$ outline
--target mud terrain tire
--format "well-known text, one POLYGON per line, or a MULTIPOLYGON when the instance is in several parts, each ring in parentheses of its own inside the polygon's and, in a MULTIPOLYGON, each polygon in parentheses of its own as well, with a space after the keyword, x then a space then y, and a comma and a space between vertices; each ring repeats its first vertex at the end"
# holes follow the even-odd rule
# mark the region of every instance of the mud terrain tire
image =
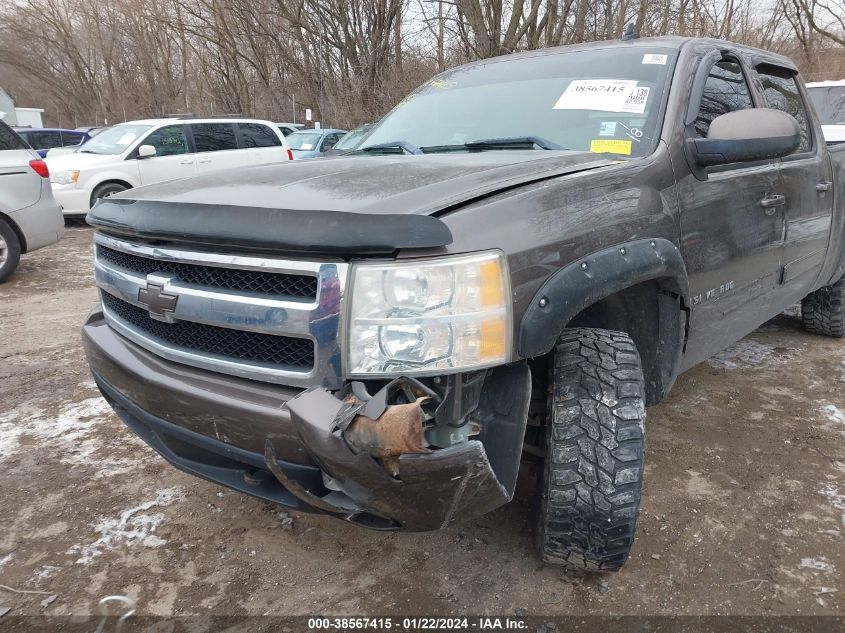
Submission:
POLYGON ((631 338, 622 332, 586 328, 565 330, 558 340, 554 352, 546 440, 545 460, 538 493, 536 519, 537 546, 544 561, 593 571, 616 571, 626 562, 633 544, 642 488, 645 441, 644 379, 639 354, 631 338))
POLYGON ((832 285, 823 287, 809 294, 801 301, 803 327, 810 333, 839 338, 845 338, 845 276, 832 285))

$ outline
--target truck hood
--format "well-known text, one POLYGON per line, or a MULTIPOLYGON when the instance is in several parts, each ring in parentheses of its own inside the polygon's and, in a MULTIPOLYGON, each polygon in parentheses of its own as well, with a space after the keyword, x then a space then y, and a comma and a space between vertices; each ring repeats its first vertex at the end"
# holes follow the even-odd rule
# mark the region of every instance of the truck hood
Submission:
POLYGON ((435 216, 499 192, 538 181, 612 165, 618 161, 591 152, 503 151, 408 156, 359 156, 299 161, 212 172, 206 175, 145 186, 103 199, 89 213, 88 222, 109 231, 143 237, 249 248, 344 255, 387 254, 402 248, 432 248, 452 243, 448 227, 435 216))
POLYGON ((436 154, 417 156, 358 156, 273 164, 212 173, 203 176, 151 185, 122 193, 118 197, 142 200, 211 205, 229 205, 305 211, 335 211, 374 214, 428 214, 483 195, 520 184, 612 164, 606 157, 586 152, 508 151, 499 152, 436 154))

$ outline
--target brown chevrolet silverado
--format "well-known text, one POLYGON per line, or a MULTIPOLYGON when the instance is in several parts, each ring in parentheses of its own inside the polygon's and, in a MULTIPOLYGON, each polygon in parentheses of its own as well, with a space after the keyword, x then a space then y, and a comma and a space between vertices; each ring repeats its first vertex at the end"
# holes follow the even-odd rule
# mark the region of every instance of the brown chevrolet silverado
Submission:
POLYGON ((845 146, 827 148, 796 67, 784 57, 722 41, 678 38, 634 39, 530 52, 482 61, 447 71, 418 88, 369 131, 360 149, 343 157, 245 168, 130 190, 102 201, 87 215, 96 230, 96 276, 101 302, 84 324, 84 343, 92 372, 103 394, 128 426, 176 468, 290 508, 323 512, 374 529, 433 530, 489 512, 512 499, 523 452, 545 457, 536 492, 536 543, 544 560, 609 571, 623 565, 633 542, 643 480, 646 406, 661 402, 680 373, 727 346, 799 300, 809 332, 845 337, 845 146))

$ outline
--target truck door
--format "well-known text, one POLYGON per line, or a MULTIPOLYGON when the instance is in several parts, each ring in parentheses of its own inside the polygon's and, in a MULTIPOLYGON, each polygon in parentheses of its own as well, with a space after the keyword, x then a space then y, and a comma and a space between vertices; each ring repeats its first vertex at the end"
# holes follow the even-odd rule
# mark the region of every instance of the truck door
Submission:
MULTIPOLYGON (((785 226, 785 200, 777 161, 761 161, 756 163, 739 163, 707 168, 706 173, 679 175, 678 187, 681 210, 681 245, 688 272, 691 301, 690 330, 685 365, 689 366, 711 355, 754 329, 778 285, 785 226)), ((744 69, 738 58, 724 56, 713 64, 702 86, 693 86, 693 99, 700 95, 697 115, 694 124, 687 126, 686 136, 706 137, 711 122, 720 115, 757 106, 744 69)))
POLYGON ((795 117, 801 129, 802 141, 795 153, 782 159, 780 166, 783 192, 786 196, 786 227, 781 280, 782 304, 787 305, 803 297, 810 291, 826 258, 831 228, 833 205, 832 169, 823 139, 818 129, 814 128, 795 72, 790 69, 767 63, 756 66, 756 75, 767 107, 781 110, 795 117))

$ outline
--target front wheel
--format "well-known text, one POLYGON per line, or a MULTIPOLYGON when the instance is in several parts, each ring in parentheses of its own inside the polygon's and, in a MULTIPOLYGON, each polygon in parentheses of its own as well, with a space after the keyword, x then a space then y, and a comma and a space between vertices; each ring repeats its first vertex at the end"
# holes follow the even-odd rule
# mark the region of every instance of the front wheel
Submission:
POLYGON ((92 194, 90 206, 93 206, 100 199, 108 197, 126 190, 126 186, 122 184, 114 182, 110 182, 99 185, 95 188, 92 194))
POLYGON ((565 329, 553 352, 552 384, 547 418, 545 462, 538 493, 536 532, 539 551, 544 561, 588 570, 607 571, 619 570, 628 558, 634 539, 642 489, 645 442, 644 380, 639 354, 631 338, 625 333, 599 329, 565 329))
POLYGON ((821 288, 809 294, 801 302, 803 326, 808 332, 838 338, 845 338, 845 276, 835 283, 821 288))

